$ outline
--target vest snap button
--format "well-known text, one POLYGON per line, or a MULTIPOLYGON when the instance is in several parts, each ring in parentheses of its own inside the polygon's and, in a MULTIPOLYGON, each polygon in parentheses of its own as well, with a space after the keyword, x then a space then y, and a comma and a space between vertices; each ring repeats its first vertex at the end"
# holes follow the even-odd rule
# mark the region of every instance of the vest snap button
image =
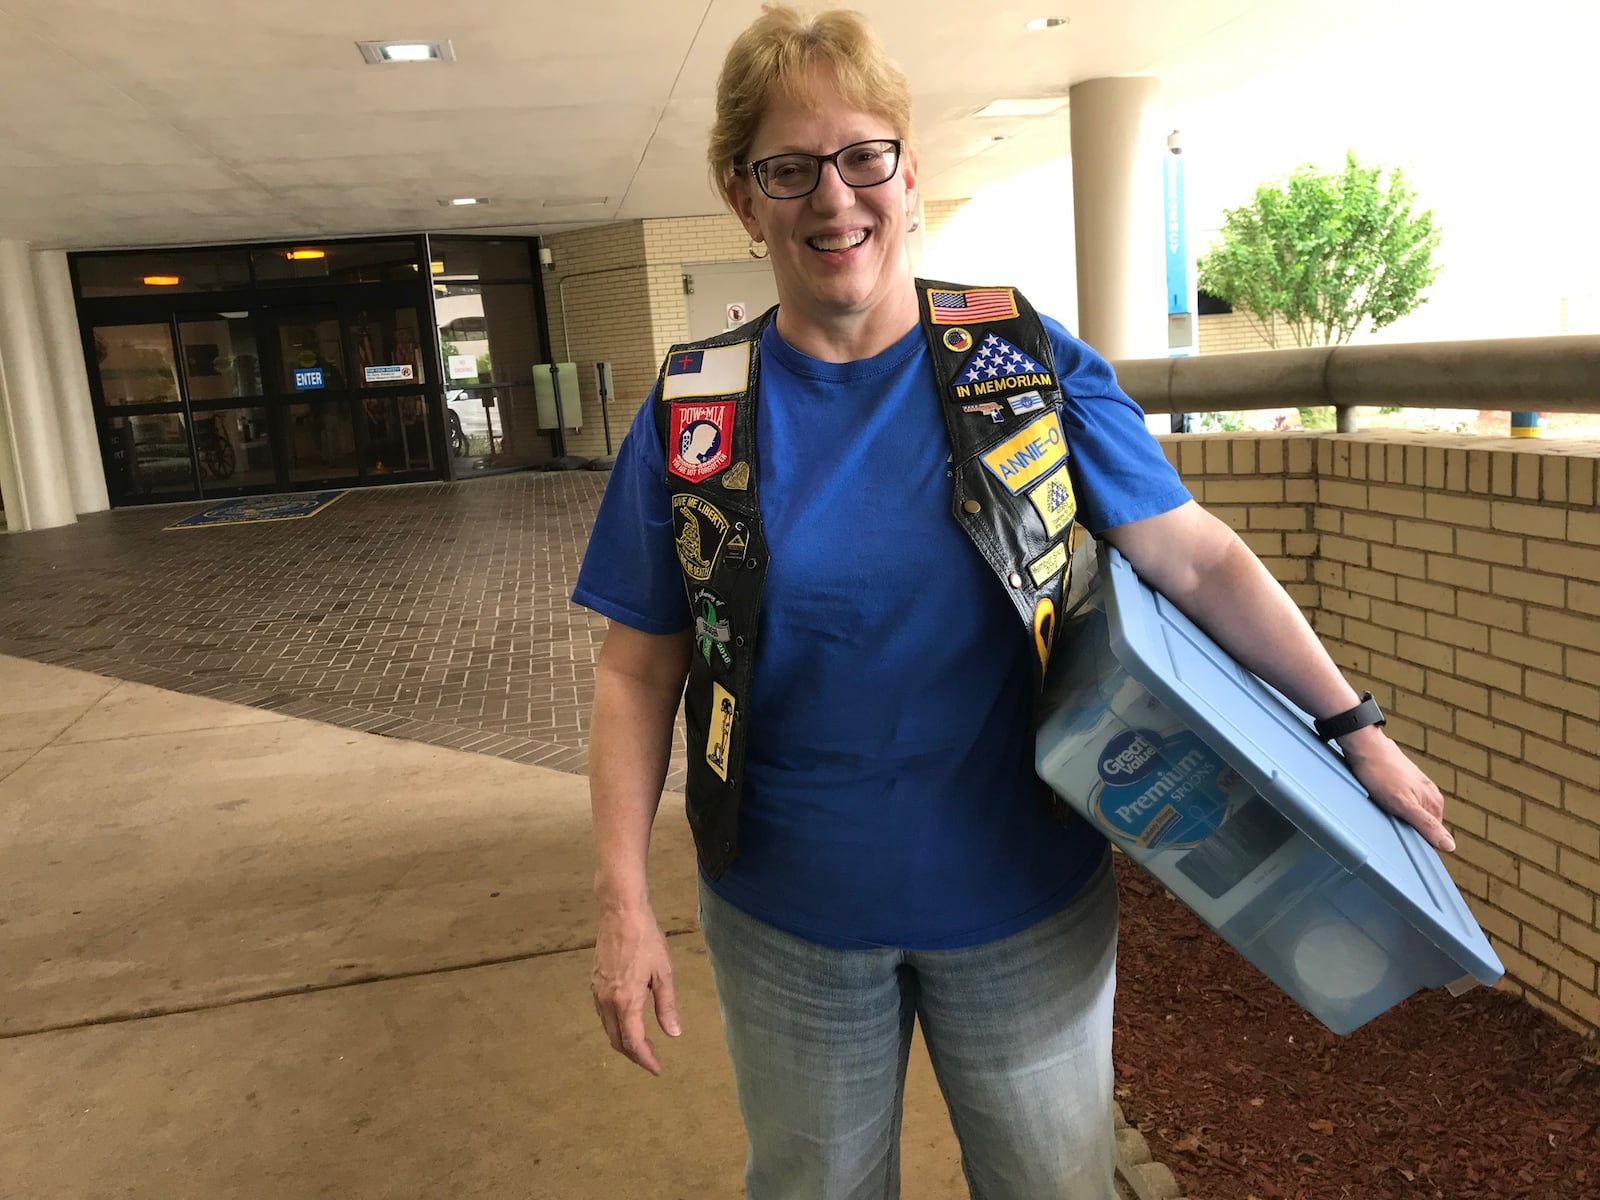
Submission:
POLYGON ((975 514, 981 511, 982 506, 980 502, 974 499, 968 499, 963 504, 963 509, 968 513, 975 514))
POLYGON ((1020 574, 1014 572, 1010 574, 1009 579, 1011 586, 1016 587, 1022 587, 1022 579, 1020 574))

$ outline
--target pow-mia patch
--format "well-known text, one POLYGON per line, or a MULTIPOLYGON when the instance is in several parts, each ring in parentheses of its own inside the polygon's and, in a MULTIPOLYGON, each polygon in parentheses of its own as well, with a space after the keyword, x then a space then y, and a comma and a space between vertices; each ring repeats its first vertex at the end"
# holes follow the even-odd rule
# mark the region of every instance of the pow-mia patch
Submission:
POLYGON ((750 470, 748 462, 738 462, 729 467, 721 479, 722 486, 726 489, 743 491, 748 489, 750 470))
POLYGON ((971 334, 964 328, 957 327, 947 330, 943 335, 943 343, 949 350, 960 353, 965 352, 973 346, 973 340, 971 334))
POLYGON ((962 405, 962 412, 970 414, 981 414, 986 416, 994 423, 1002 423, 1005 418, 1005 410, 1000 404, 991 401, 962 405))
POLYGON ((726 468, 730 463, 736 401, 712 403, 671 403, 670 444, 673 451, 668 463, 669 473, 692 482, 698 482, 726 468))
POLYGON ((1031 412, 1044 410, 1046 402, 1040 393, 1034 390, 1007 397, 1007 402, 1013 413, 1020 416, 1031 412))
POLYGON ((730 692, 713 680, 712 711, 709 726, 706 750, 706 761, 721 779, 726 781, 732 730, 736 712, 736 703, 730 692))
POLYGON ((1032 420, 1011 436, 982 455, 982 462, 1012 494, 1020 494, 1064 462, 1067 456, 1067 445, 1058 414, 1052 410, 1032 420))
POLYGON ((729 527, 728 518, 712 504, 696 494, 679 494, 672 497, 676 551, 682 569, 689 578, 702 582, 709 580, 729 527))
POLYGON ((714 660, 719 660, 725 668, 733 665, 732 637, 724 600, 710 589, 700 588, 691 593, 691 602, 695 619, 695 642, 697 650, 708 665, 715 665, 714 660))
POLYGON ((1068 550, 1064 542, 1052 547, 1043 555, 1029 564, 1029 571, 1036 586, 1044 586, 1046 582, 1061 572, 1067 564, 1068 550))
POLYGON ((1076 508, 1074 492, 1068 468, 1063 465, 1050 474, 1045 480, 1027 493, 1028 498, 1043 520, 1048 536, 1054 538, 1073 520, 1076 508))
POLYGON ((1038 599, 1033 612, 1032 625, 1036 649, 1042 671, 1047 668, 1056 632, 1056 614, 1054 602, 1046 595, 1038 599))

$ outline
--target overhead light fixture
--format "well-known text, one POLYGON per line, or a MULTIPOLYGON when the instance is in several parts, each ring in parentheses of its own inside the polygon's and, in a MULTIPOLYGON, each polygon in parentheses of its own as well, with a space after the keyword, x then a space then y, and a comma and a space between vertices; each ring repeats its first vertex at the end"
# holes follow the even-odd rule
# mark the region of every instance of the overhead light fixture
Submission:
POLYGON ((456 197, 452 198, 440 198, 437 202, 442 206, 467 206, 487 204, 487 198, 479 197, 456 197))
POLYGON ((978 117, 1027 117, 1048 115, 1067 105, 1068 96, 1053 97, 996 99, 971 115, 978 117))
POLYGON ((608 201, 608 196, 552 196, 544 199, 541 203, 541 208, 597 207, 605 205, 608 201))
POLYGON ((180 277, 173 275, 148 275, 143 278, 143 283, 148 286, 176 286, 180 284, 180 277))
POLYGON ((298 248, 287 251, 286 258, 290 261, 313 260, 325 259, 327 253, 323 250, 318 248, 298 248))
POLYGON ((453 51, 450 41, 357 41, 357 45, 365 62, 374 65, 400 63, 455 62, 453 51))
POLYGON ((1025 26, 1028 30, 1037 31, 1057 28, 1070 24, 1070 18, 1057 16, 1035 18, 1027 21, 1025 26))

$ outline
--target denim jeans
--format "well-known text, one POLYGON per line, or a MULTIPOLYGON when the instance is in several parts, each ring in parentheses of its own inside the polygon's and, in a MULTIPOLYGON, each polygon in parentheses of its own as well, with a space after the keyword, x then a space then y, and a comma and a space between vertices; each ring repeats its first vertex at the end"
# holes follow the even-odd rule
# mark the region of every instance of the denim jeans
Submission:
POLYGON ((960 1145, 963 1168, 972 1200, 1115 1200, 1111 1047, 1117 898, 1108 860, 1071 903, 1028 929, 997 942, 953 951, 833 950, 780 931, 727 904, 701 883, 701 917, 748 1138, 746 1200, 892 1200, 899 1195, 899 1142, 905 1075, 914 1021, 918 1021, 960 1145))

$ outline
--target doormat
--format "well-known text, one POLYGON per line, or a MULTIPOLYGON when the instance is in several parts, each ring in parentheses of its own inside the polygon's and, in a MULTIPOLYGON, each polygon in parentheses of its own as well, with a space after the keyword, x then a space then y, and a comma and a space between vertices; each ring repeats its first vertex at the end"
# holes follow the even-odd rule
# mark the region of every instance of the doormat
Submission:
POLYGON ((342 489, 285 496, 244 497, 216 504, 173 525, 167 526, 166 530, 258 522, 305 519, 320 513, 346 493, 342 489))

